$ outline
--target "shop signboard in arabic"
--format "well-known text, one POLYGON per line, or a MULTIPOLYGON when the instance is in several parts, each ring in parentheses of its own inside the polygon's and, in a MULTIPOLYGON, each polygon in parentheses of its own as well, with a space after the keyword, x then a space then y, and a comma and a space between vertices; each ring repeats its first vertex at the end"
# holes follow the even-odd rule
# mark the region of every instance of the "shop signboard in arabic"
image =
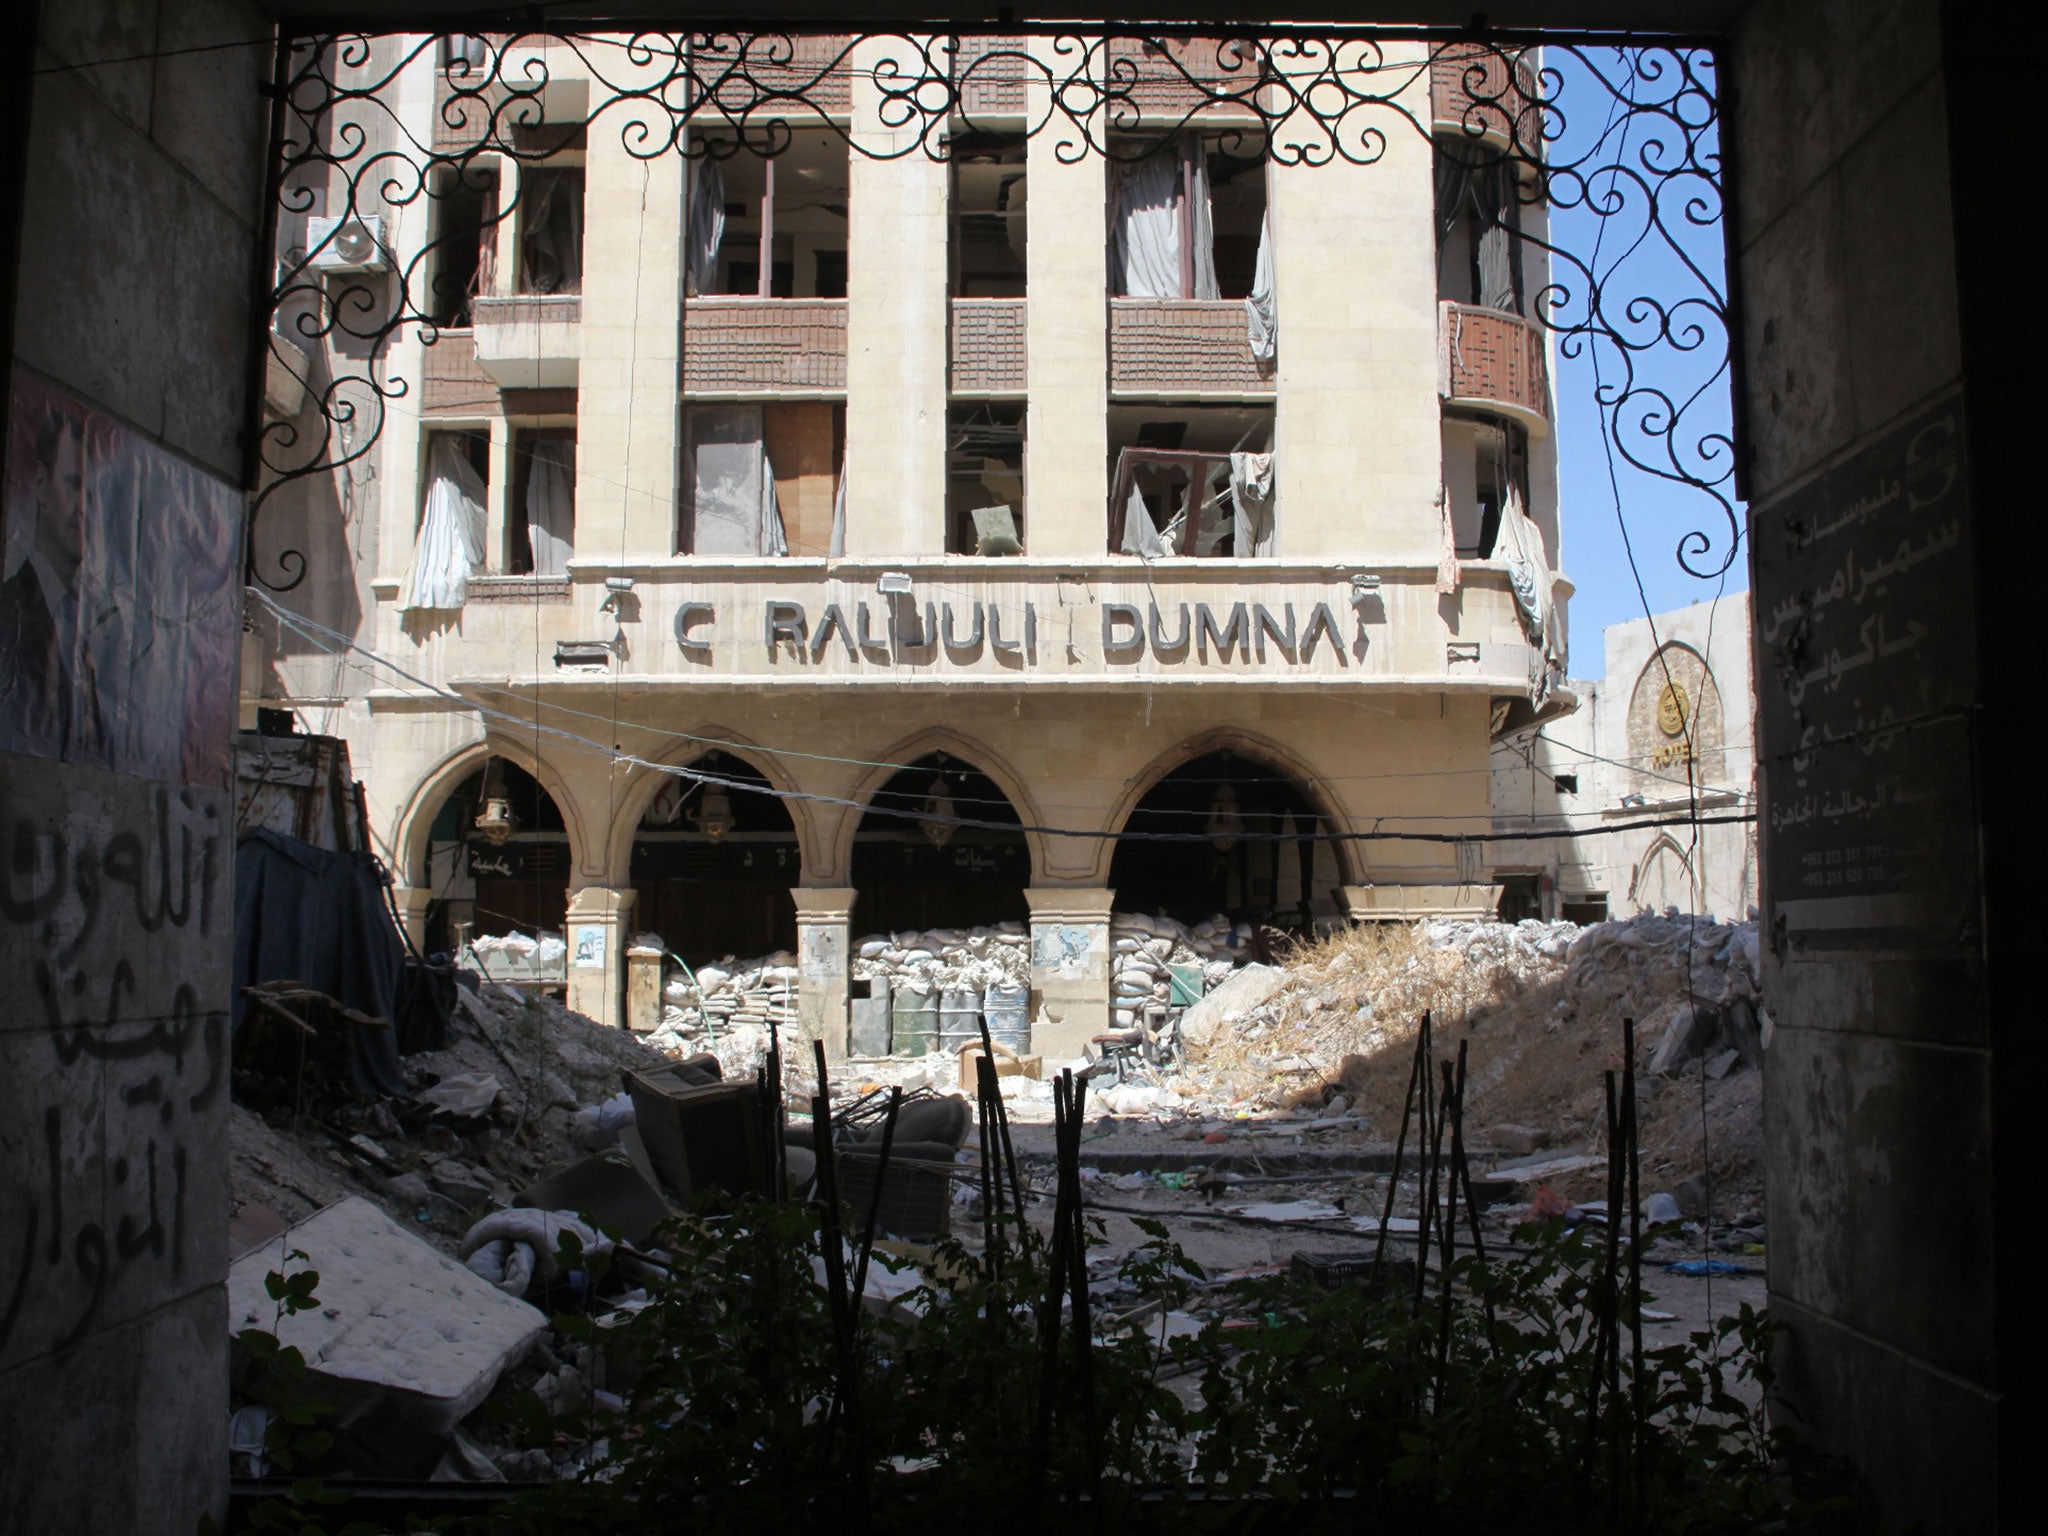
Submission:
POLYGON ((1765 860, 1773 923, 1792 951, 1948 949, 1966 945, 1973 931, 1976 882, 1969 799, 1967 713, 1975 675, 1961 398, 1954 396, 1899 427, 1755 518, 1758 602, 1758 702, 1764 742, 1769 743, 1765 860))

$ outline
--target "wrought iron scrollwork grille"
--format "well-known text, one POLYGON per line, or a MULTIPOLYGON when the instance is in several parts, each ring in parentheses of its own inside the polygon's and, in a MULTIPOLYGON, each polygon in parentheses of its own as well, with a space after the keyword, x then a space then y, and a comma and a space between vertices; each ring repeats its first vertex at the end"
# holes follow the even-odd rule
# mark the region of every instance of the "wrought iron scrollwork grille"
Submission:
MULTIPOLYGON (((345 474, 372 451, 391 413, 408 411, 409 382, 386 371, 389 346, 408 330, 432 347, 447 323, 430 282, 437 241, 376 275, 333 271, 333 242, 364 214, 383 217, 481 183, 483 156, 539 162, 580 138, 612 131, 635 157, 777 154, 800 128, 832 131, 863 158, 948 157, 955 138, 987 125, 1049 137, 1060 159, 1138 160, 1195 125, 1233 151, 1266 156, 1279 166, 1376 163, 1395 133, 1417 133, 1472 172, 1500 171, 1520 206, 1576 215, 1596 236, 1581 249, 1529 221, 1515 237, 1548 253, 1548 280, 1516 302, 1564 356, 1600 363, 1599 408, 1616 452, 1638 471, 1704 496, 1723 523, 1685 530, 1676 554, 1696 577, 1724 572, 1739 549, 1733 445, 1724 410, 1730 363, 1730 302, 1718 268, 1724 203, 1714 56, 1706 47, 1607 40, 1437 38, 1365 30, 1229 36, 1105 30, 939 36, 721 32, 600 36, 555 30, 475 39, 326 36, 299 38, 282 51, 275 163, 281 234, 272 326, 306 355, 304 410, 264 426, 248 544, 248 579, 282 592, 304 579, 307 558, 292 548, 267 553, 258 535, 264 508, 281 489, 311 476, 345 474), (438 84, 425 114, 400 81, 424 64, 438 84), (589 82, 584 106, 554 88, 570 76, 589 82), (329 220, 318 243, 301 233, 314 213, 329 220), (856 96, 878 133, 851 127, 856 96)), ((487 226, 514 218, 517 196, 489 210, 487 226)))

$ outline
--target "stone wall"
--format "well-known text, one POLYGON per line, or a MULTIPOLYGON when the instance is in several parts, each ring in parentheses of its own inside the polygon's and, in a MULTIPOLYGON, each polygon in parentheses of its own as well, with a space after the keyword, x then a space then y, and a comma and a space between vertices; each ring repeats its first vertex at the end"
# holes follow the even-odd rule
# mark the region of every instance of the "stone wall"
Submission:
POLYGON ((243 445, 249 295, 268 111, 256 88, 269 69, 268 29, 253 5, 112 0, 41 7, 28 126, 19 246, 6 450, 6 581, 0 608, 0 964, 0 1292, 0 1528, 190 1532, 201 1511, 223 1512, 226 1467, 225 1144, 233 840, 226 763, 239 647, 243 445))

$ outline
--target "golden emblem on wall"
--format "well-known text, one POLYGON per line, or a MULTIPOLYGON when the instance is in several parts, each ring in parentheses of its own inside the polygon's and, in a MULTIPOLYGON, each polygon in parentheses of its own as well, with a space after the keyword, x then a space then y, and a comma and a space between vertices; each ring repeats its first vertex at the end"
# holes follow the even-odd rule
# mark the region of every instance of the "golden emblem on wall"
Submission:
POLYGON ((1688 725, 1690 714, 1690 700, 1682 684, 1674 680, 1667 683, 1658 696, 1657 707, 1657 720, 1660 730, 1668 737, 1681 736, 1688 725))

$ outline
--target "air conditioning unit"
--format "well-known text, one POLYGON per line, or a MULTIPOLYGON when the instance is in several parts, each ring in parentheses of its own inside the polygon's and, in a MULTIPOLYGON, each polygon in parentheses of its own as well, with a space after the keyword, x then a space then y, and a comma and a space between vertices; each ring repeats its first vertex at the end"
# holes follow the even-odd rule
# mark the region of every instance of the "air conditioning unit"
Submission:
POLYGON ((355 273, 380 272, 388 269, 389 257, 384 241, 382 216, 374 214, 337 216, 313 216, 308 219, 307 236, 308 263, 314 270, 325 273, 355 273))

